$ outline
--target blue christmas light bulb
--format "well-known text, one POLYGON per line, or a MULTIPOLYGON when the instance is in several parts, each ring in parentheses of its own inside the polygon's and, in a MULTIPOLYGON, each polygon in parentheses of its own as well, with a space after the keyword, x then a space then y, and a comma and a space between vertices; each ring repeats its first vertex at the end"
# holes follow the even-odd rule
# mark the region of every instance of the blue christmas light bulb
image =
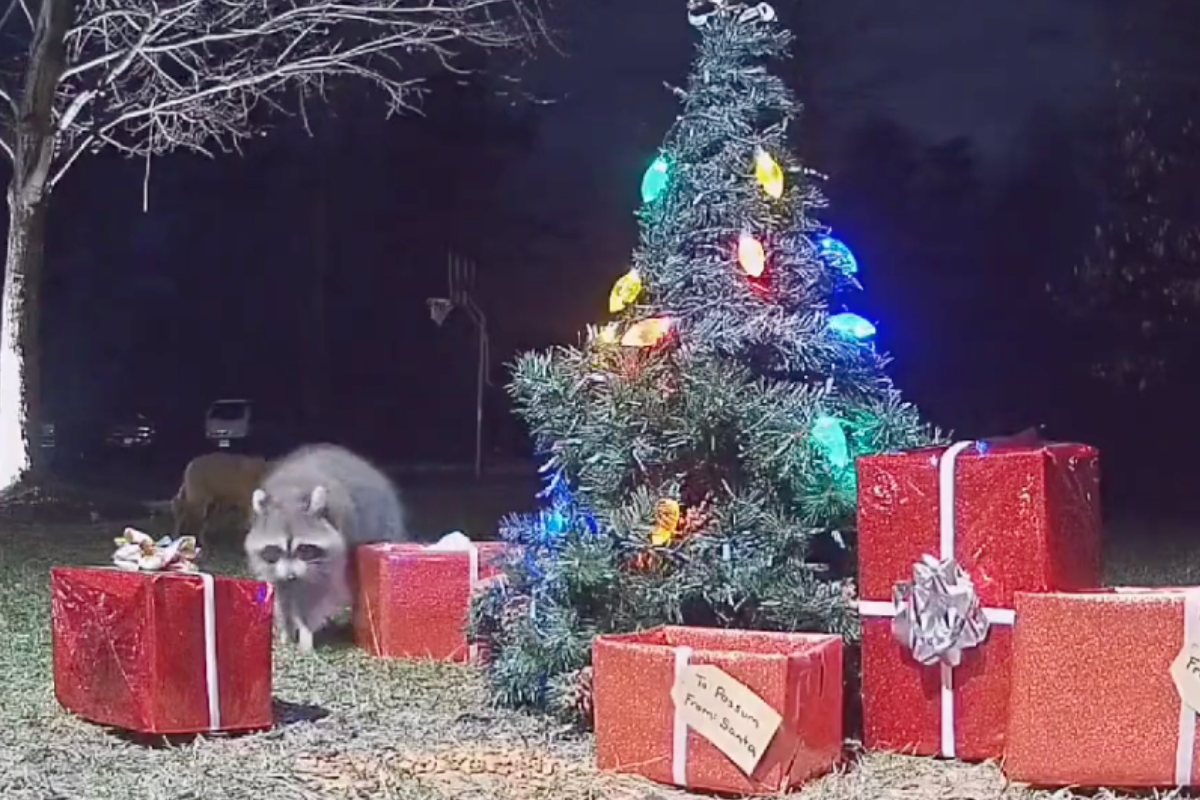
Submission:
POLYGON ((824 236, 817 243, 819 255, 828 265, 839 270, 848 275, 855 275, 858 271, 857 261, 852 252, 844 243, 830 236, 824 236))
POLYGON ((867 320, 858 315, 847 312, 835 315, 829 319, 828 323, 831 330, 840 335, 860 340, 870 339, 876 332, 875 326, 867 320))
POLYGON ((560 509, 554 509, 549 513, 546 525, 546 532, 553 535, 560 535, 567 532, 568 524, 566 515, 560 509))
POLYGON ((561 469, 552 457, 538 469, 545 482, 545 486, 537 495, 545 504, 538 516, 538 538, 543 545, 550 545, 572 531, 582 533, 584 528, 592 534, 598 533, 599 527, 594 515, 580 505, 573 495, 569 482, 561 469))
POLYGON ((658 199, 666 188, 668 183, 670 167, 669 161, 661 154, 651 164, 643 176, 641 187, 642 198, 644 203, 651 203, 658 199))

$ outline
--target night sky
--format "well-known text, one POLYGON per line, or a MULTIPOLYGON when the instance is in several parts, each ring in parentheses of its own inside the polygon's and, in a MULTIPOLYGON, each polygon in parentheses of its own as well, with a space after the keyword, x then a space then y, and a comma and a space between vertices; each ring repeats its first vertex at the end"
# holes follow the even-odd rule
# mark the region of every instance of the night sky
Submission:
MULTIPOLYGON (((467 460, 472 444, 473 331, 461 315, 438 331, 429 320, 424 298, 443 292, 445 255, 452 249, 476 259, 480 301, 492 321, 494 386, 488 398, 492 448, 519 455, 526 446, 522 426, 506 411, 504 365, 518 349, 572 341, 585 324, 603 319, 608 289, 635 246, 639 178, 678 110, 663 82, 683 83, 694 47, 682 0, 561 0, 553 18, 566 57, 549 52, 517 71, 533 101, 448 80, 435 82, 423 116, 383 121, 382 104, 353 90, 340 93, 311 140, 296 121, 285 121, 245 153, 211 162, 184 154, 153 162, 148 179, 149 213, 141 212, 145 165, 102 155, 80 164, 53 198, 46 324, 49 413, 64 427, 84 430, 139 407, 199 439, 203 409, 216 396, 253 396, 265 415, 296 418, 308 351, 314 277, 324 265, 328 357, 323 367, 327 414, 321 432, 393 460, 467 460)), ((1115 1, 1019 0, 982 6, 945 0, 884 4, 862 0, 802 4, 778 0, 776 9, 798 37, 794 60, 780 68, 807 107, 793 143, 813 167, 830 175, 827 220, 858 255, 867 293, 848 302, 878 322, 880 346, 894 354, 893 377, 936 423, 971 435, 1004 434, 1033 422, 1067 422, 1064 438, 1094 437, 1119 425, 1109 418, 1082 422, 1059 360, 1069 356, 1029 320, 1053 317, 1043 294, 1047 273, 1074 259, 1091 231, 1094 200, 1056 156, 1096 133, 1112 102, 1115 1)), ((1155 47, 1153 25, 1147 25, 1125 51, 1155 47)))

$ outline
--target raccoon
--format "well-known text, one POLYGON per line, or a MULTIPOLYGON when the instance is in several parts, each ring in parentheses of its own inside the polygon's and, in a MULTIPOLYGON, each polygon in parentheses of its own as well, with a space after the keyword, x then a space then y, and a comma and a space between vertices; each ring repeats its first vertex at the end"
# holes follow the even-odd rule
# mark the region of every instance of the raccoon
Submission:
POLYGON ((242 514, 245 523, 249 524, 252 493, 268 470, 268 462, 262 457, 220 452, 211 452, 192 459, 185 468, 179 489, 169 505, 175 519, 174 536, 178 538, 199 517, 199 527, 196 534, 202 552, 206 547, 206 534, 209 520, 214 510, 220 507, 235 508, 242 514))
POLYGON ((344 448, 328 444, 304 446, 278 461, 252 495, 253 521, 244 543, 251 572, 259 579, 276 585, 276 623, 280 640, 288 644, 294 635, 301 652, 311 652, 314 636, 332 617, 356 601, 355 549, 362 544, 403 541, 408 538, 403 507, 392 483, 374 466, 344 448))

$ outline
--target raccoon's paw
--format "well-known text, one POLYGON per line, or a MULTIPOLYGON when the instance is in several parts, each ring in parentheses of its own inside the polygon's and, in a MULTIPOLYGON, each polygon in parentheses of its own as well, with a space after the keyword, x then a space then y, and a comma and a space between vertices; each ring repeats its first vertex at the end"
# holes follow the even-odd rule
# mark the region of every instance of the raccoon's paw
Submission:
POLYGON ((301 653, 307 654, 313 651, 313 632, 302 624, 298 629, 298 648, 301 653))
POLYGON ((286 627, 280 626, 277 630, 278 642, 283 645, 287 645, 291 643, 291 638, 286 627))

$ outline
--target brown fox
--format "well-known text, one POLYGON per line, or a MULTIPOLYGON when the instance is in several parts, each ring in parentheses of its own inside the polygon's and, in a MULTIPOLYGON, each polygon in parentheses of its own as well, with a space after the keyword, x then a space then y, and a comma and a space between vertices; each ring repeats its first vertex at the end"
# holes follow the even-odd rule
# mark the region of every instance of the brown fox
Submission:
POLYGON ((202 549, 206 544, 206 529, 212 513, 219 507, 236 509, 248 525, 251 514, 251 498, 269 468, 269 462, 262 457, 220 452, 211 452, 196 457, 186 465, 178 492, 171 501, 171 508, 175 518, 175 537, 179 537, 185 528, 199 517, 199 529, 195 535, 202 549))

